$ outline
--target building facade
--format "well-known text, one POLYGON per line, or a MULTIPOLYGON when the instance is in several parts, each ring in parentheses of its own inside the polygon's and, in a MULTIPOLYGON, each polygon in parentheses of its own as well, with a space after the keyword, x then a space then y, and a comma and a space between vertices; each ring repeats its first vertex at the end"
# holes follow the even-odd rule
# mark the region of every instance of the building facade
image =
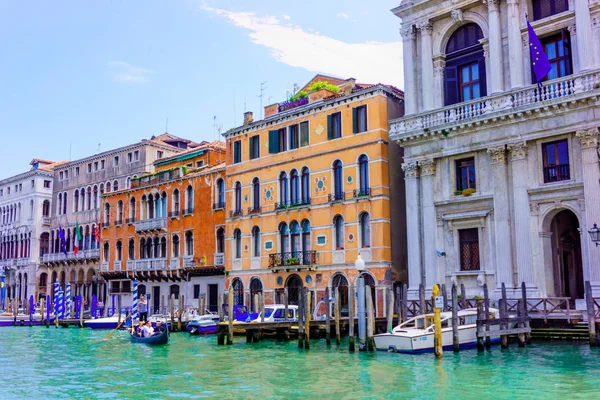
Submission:
POLYGON ((395 179, 396 187, 390 188, 390 175, 399 173, 401 152, 398 146, 388 144, 388 120, 402 115, 402 92, 390 86, 356 84, 353 79, 344 80, 318 75, 302 89, 308 94, 297 100, 265 107, 265 119, 253 122, 252 113, 246 113, 244 124, 225 133, 228 153, 226 181, 218 188, 220 198, 227 198, 225 263, 228 274, 226 286, 235 293, 235 303, 255 307, 254 294, 263 293, 266 304, 283 301, 281 296, 287 287, 290 304, 298 304, 299 289, 306 287, 319 298, 323 297, 326 287, 341 289, 342 308, 347 307, 347 286, 354 283, 357 275, 354 265, 359 253, 366 262, 366 283, 376 287, 377 310, 383 309, 382 288, 392 283, 392 266, 401 275, 405 266, 405 241, 403 224, 403 188, 401 179, 395 179), (397 229, 391 230, 392 200, 400 205, 394 208, 401 211, 397 229), (327 82, 337 88, 309 91, 315 82, 327 82))
POLYGON ((600 251, 591 243, 588 232, 600 219, 600 167, 598 161, 598 126, 600 86, 600 23, 600 2, 593 0, 514 0, 462 1, 423 0, 403 2, 392 11, 402 19, 406 106, 406 116, 390 122, 390 137, 404 148, 405 161, 408 241, 409 290, 414 297, 421 282, 429 291, 434 283, 465 284, 469 295, 480 295, 484 282, 498 295, 503 282, 510 295, 516 295, 521 282, 525 282, 529 297, 559 296, 574 299, 583 298, 584 281, 591 281, 595 295, 600 294, 600 251), (549 59, 552 69, 540 86, 535 85, 530 51, 538 52, 528 36, 527 15, 549 59))
POLYGON ((130 186, 132 179, 154 171, 154 162, 158 159, 176 154, 195 144, 188 140, 179 138, 169 134, 164 134, 137 143, 66 163, 54 170, 52 219, 49 239, 50 244, 48 253, 43 255, 43 265, 38 271, 37 276, 38 282, 55 282, 57 278, 62 286, 67 282, 71 283, 73 295, 83 294, 88 300, 92 294, 99 295, 101 299, 105 299, 107 288, 100 275, 100 246, 94 234, 96 227, 100 228, 102 199, 104 195, 130 186), (60 236, 60 229, 64 231, 65 243, 63 248, 60 236), (76 230, 77 226, 80 231, 79 239, 76 230), (76 243, 79 248, 75 255, 76 243))
POLYGON ((133 178, 130 187, 106 193, 103 199, 101 241, 101 274, 108 287, 107 295, 118 294, 122 296, 124 306, 131 305, 132 279, 139 281, 138 292, 150 297, 149 304, 151 312, 165 312, 161 307, 165 305, 171 295, 184 295, 186 307, 196 307, 201 293, 205 293, 207 308, 214 312, 218 311, 218 295, 223 292, 224 274, 224 239, 225 209, 218 205, 216 185, 225 178, 225 147, 223 142, 201 143, 199 146, 154 162, 155 173, 133 178))
POLYGON ((6 278, 6 298, 17 298, 23 302, 33 294, 37 300, 36 289, 45 294, 46 281, 40 282, 40 287, 36 288, 36 273, 43 255, 48 252, 53 183, 53 169, 62 164, 40 159, 35 159, 30 163, 31 167, 29 171, 0 181, 0 266, 6 278))

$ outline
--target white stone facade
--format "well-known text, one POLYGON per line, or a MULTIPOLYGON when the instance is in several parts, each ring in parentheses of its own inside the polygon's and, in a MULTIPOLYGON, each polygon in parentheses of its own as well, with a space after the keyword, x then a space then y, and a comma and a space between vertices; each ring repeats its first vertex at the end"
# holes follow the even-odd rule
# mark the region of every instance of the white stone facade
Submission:
POLYGON ((600 249, 593 245, 587 232, 596 223, 600 223, 600 172, 598 145, 598 130, 600 123, 600 2, 592 0, 569 1, 568 10, 533 20, 535 1, 529 0, 404 0, 393 12, 402 19, 404 57, 406 116, 391 122, 390 137, 405 149, 404 169, 406 182, 408 239, 409 291, 413 297, 422 282, 429 291, 434 283, 465 284, 468 295, 479 295, 484 282, 498 294, 502 283, 506 284, 509 295, 517 295, 520 282, 526 282, 529 297, 556 297, 581 298, 583 281, 590 280, 595 294, 600 296, 600 249), (487 95, 445 105, 447 45, 454 32, 469 22, 481 27, 483 38, 479 40, 485 57, 487 95), (540 89, 532 83, 526 13, 541 40, 558 32, 568 36, 570 71, 564 76, 544 82, 540 89), (457 161, 473 159, 477 190, 470 196, 461 195, 458 186, 457 161), (465 231, 477 232, 478 269, 465 268, 465 249, 470 249, 465 231), (560 166, 549 163, 557 145, 566 161, 560 166))

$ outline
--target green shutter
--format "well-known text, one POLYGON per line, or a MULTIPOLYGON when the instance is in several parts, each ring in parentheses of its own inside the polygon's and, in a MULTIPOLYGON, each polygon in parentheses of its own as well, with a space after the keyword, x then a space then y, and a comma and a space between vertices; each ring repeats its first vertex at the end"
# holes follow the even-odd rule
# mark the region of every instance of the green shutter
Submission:
POLYGON ((334 136, 333 135, 333 120, 332 115, 328 115, 327 118, 327 136, 329 140, 332 140, 334 136))
POLYGON ((300 125, 300 147, 308 146, 309 144, 309 123, 307 120, 306 122, 302 122, 300 125))
POLYGON ((249 154, 248 159, 251 160, 253 159, 253 147, 254 141, 252 136, 249 141, 249 154))
POLYGON ((234 144, 234 163, 238 163, 241 162, 241 143, 240 141, 236 141, 234 144))
POLYGON ((356 107, 352 109, 353 133, 355 134, 359 132, 358 119, 358 110, 360 110, 356 107))
POLYGON ((272 130, 270 131, 269 132, 269 152, 270 154, 274 154, 279 153, 279 140, 278 131, 276 130, 272 130))

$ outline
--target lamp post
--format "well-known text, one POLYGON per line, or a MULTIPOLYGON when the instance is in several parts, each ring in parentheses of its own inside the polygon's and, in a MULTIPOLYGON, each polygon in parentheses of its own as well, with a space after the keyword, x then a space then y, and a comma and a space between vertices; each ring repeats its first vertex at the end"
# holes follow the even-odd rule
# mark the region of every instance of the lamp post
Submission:
POLYGON ((591 229, 588 231, 590 235, 592 242, 594 242, 596 246, 596 247, 600 245, 600 230, 597 225, 598 224, 594 223, 592 229, 591 229))
POLYGON ((365 300, 365 286, 364 279, 362 273, 365 267, 365 263, 360 254, 359 254, 355 262, 355 267, 359 274, 358 279, 357 301, 358 309, 358 324, 359 346, 359 350, 364 351, 366 348, 366 323, 365 300))

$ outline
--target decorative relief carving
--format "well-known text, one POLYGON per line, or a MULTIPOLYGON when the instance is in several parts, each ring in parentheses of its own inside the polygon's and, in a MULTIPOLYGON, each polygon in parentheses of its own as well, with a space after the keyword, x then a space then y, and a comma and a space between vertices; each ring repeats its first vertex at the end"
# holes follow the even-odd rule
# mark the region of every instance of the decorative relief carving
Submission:
POLYGON ((515 143, 508 145, 508 149, 510 150, 511 156, 511 160, 518 160, 525 159, 527 156, 527 145, 524 141, 523 143, 515 143))
POLYGON ((592 128, 592 129, 577 131, 575 136, 579 139, 582 148, 593 148, 598 146, 598 128, 592 128))
POLYGON ((567 26, 567 28, 570 34, 572 35, 576 35, 576 25, 574 24, 570 24, 572 25, 567 26))
POLYGON ((401 25, 400 31, 400 35, 404 38, 408 39, 412 39, 414 35, 415 30, 413 25, 412 24, 407 26, 401 25))
POLYGON ((419 165, 421 169, 421 174, 424 175, 434 175, 436 171, 436 164, 435 160, 424 160, 419 163, 419 165))
POLYGON ((505 146, 498 146, 498 147, 487 149, 487 153, 491 156, 493 165, 494 164, 499 163, 505 163, 506 159, 506 150, 505 146))
POLYGON ((462 24, 464 21, 463 11, 460 9, 455 9, 451 11, 451 17, 454 22, 460 24, 462 24))
POLYGON ((535 216, 539 214, 539 205, 536 203, 531 203, 529 204, 530 208, 530 214, 535 216))
POLYGON ((434 61, 434 76, 441 76, 443 79, 445 68, 445 60, 441 59, 434 61))
POLYGON ((417 177, 418 173, 418 166, 416 162, 411 162, 407 163, 403 163, 402 166, 402 170, 403 170, 405 174, 405 178, 413 178, 417 177))
POLYGON ((420 31, 422 35, 425 34, 431 34, 433 30, 433 25, 431 21, 427 19, 428 20, 423 20, 419 22, 416 24, 416 28, 420 31))

